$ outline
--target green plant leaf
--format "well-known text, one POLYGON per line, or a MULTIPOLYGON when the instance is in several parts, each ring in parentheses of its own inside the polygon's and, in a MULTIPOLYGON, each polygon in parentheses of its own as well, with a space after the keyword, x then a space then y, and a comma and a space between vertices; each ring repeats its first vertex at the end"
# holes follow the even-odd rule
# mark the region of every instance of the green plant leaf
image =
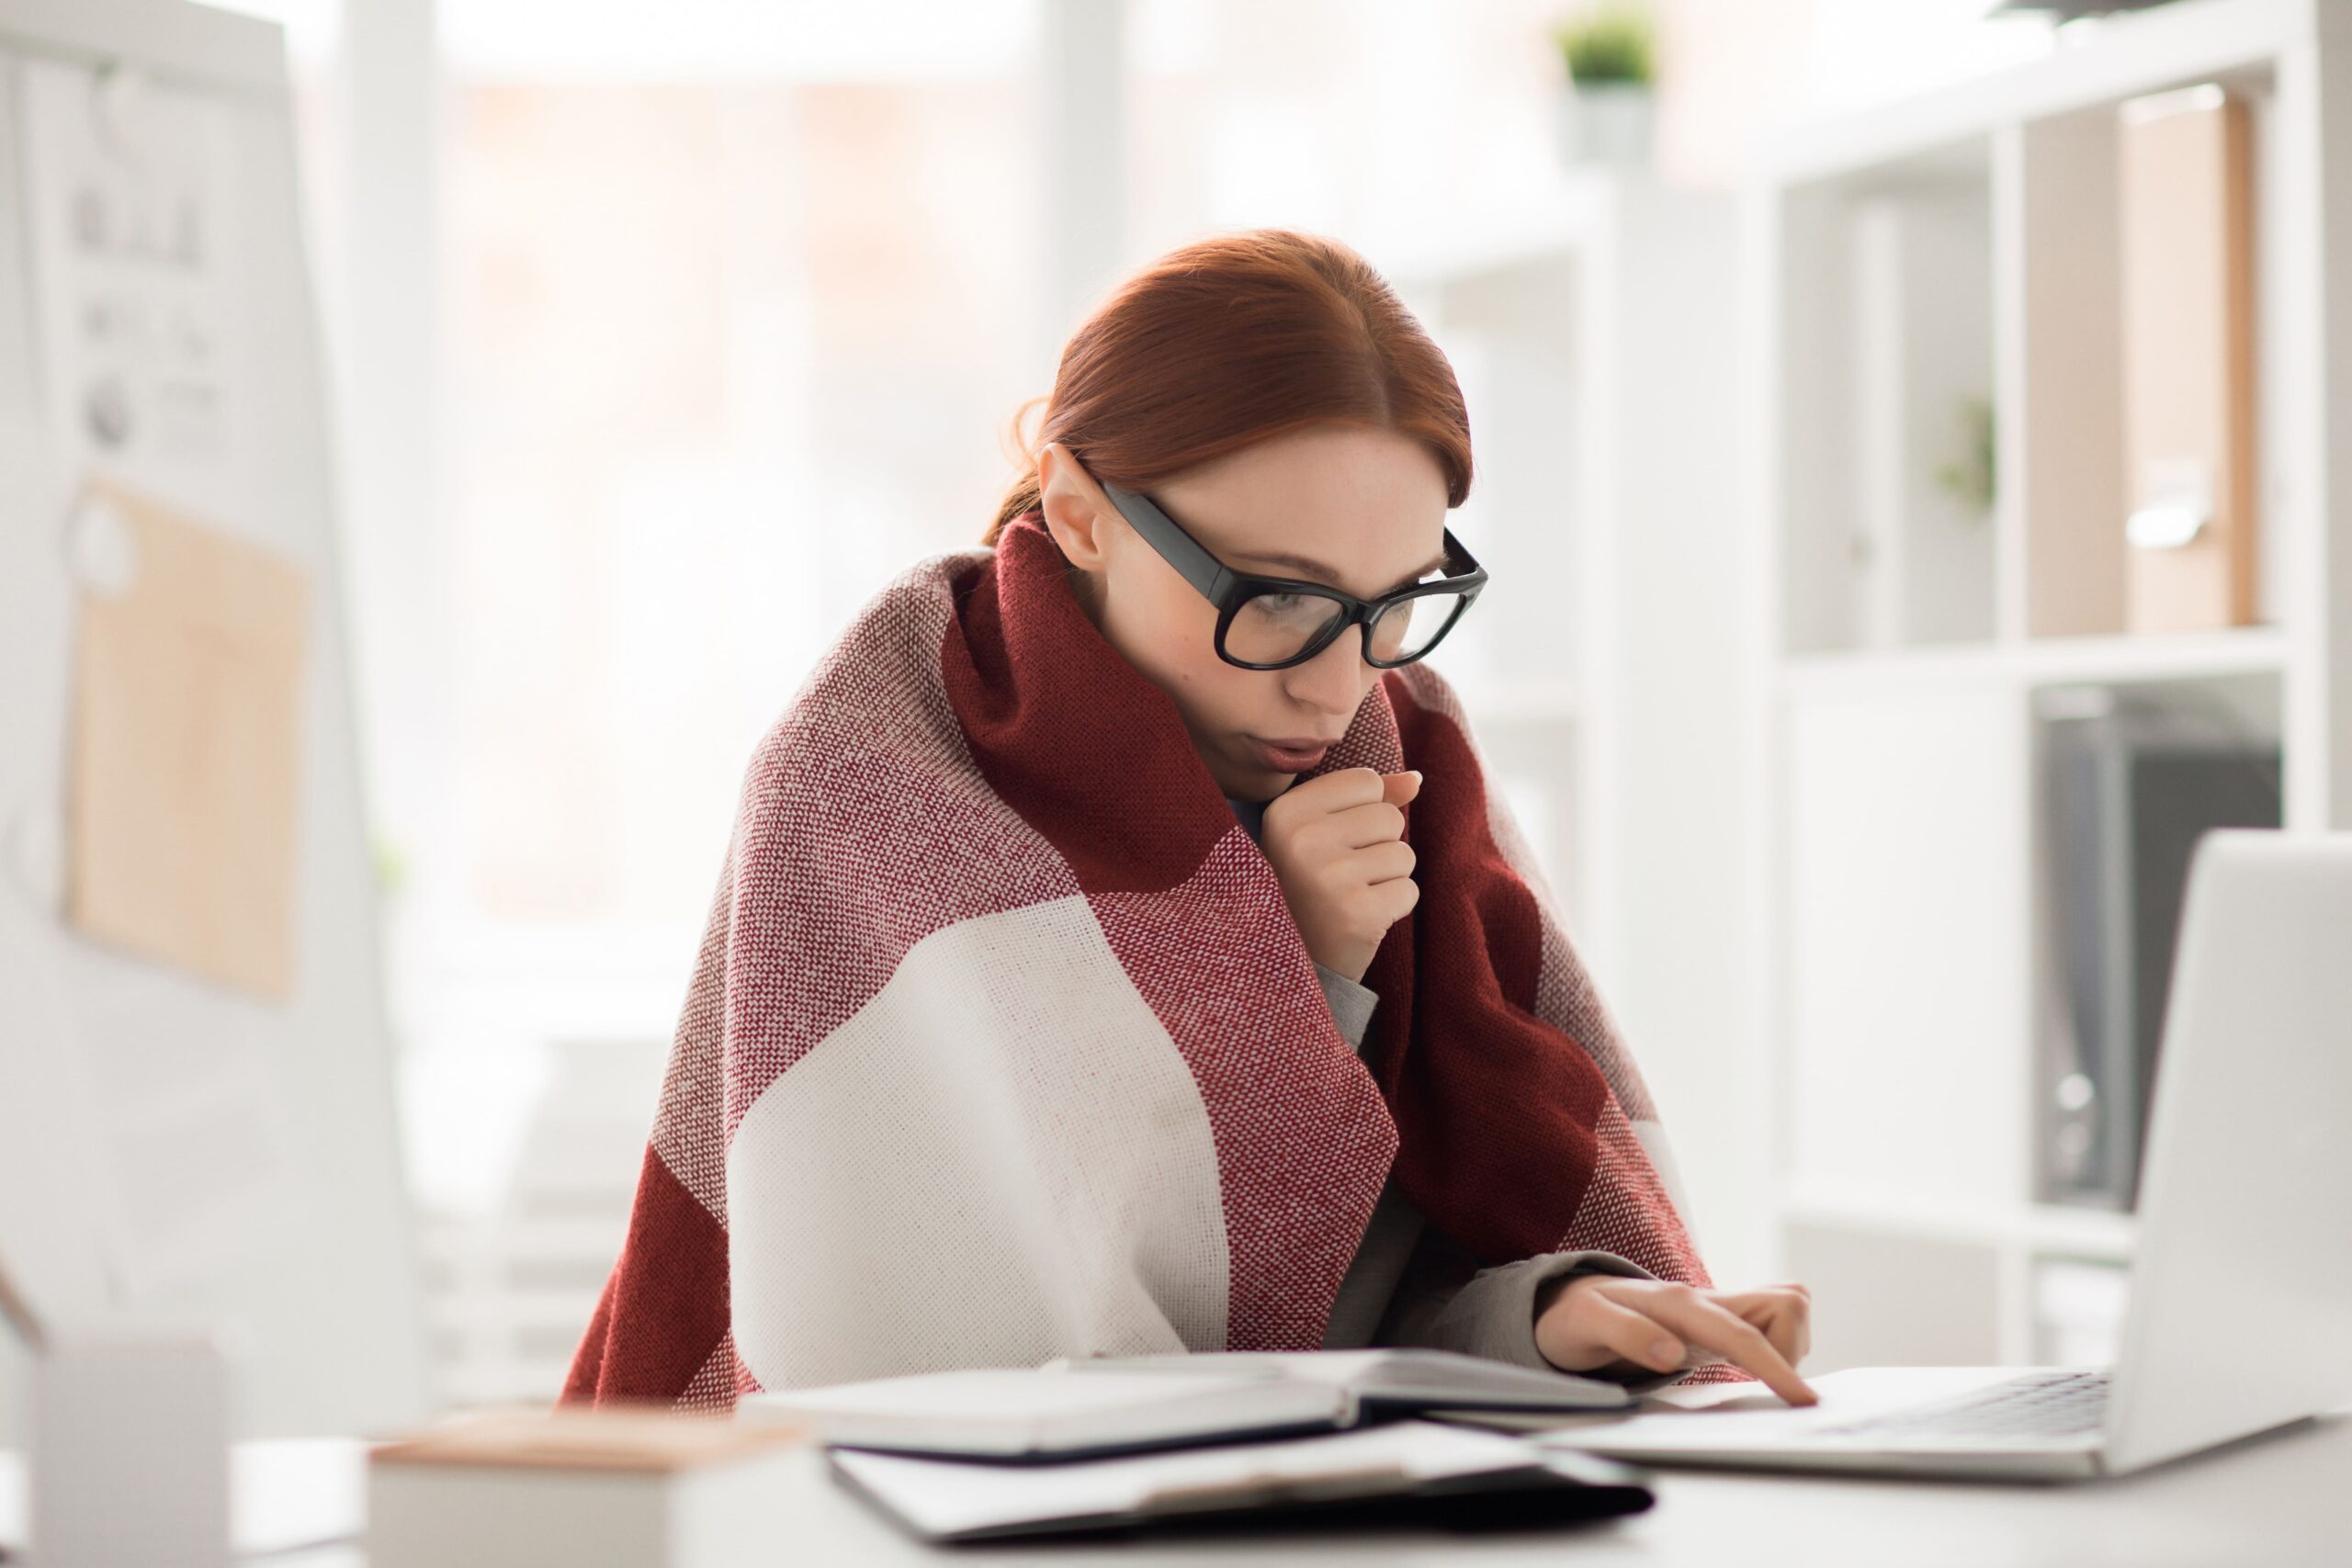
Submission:
POLYGON ((1647 85, 1653 79, 1655 62, 1655 27, 1647 6, 1616 1, 1557 22, 1552 33, 1572 83, 1580 85, 1609 84, 1647 85))
POLYGON ((1965 438, 1963 456, 1938 466, 1933 475, 1935 484, 1975 513, 1989 513, 1995 502, 1996 478, 1993 408, 1987 400, 1963 399, 1955 413, 1965 438))

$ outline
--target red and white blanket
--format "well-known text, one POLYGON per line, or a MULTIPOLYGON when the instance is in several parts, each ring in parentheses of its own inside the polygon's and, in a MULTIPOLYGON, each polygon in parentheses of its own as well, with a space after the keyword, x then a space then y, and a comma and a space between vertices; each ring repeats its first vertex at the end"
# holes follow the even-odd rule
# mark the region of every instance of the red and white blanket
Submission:
POLYGON ((565 1399, 724 1407, 743 1393, 958 1366, 1032 1364, 1057 1355, 1314 1347, 1389 1168, 1428 1219, 1491 1263, 1574 1247, 1611 1249, 1668 1279, 1709 1283, 1680 1218, 1655 1109, 1479 757, 1452 689, 1425 663, 1385 673, 1319 768, 1420 769, 1425 781, 1408 815, 1420 900, 1388 933, 1364 980, 1380 997, 1367 1067, 1337 1031, 1274 873, 1201 761, 1172 702, 1107 645, 1069 592, 1060 553, 1032 513, 1007 527, 996 547, 945 553, 915 565, 865 606, 755 752, 676 1037, 625 1245, 571 1371, 565 1399))

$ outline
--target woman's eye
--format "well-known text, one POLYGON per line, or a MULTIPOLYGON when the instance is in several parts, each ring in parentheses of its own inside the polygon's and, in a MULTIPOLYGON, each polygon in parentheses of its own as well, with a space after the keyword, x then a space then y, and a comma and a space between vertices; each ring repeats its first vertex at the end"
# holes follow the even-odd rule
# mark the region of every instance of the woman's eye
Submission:
POLYGON ((1329 610, 1329 602, 1317 596, 1294 592, 1270 592, 1258 595, 1250 600, 1246 607, 1250 614, 1266 620, 1289 622, 1319 621, 1329 610))

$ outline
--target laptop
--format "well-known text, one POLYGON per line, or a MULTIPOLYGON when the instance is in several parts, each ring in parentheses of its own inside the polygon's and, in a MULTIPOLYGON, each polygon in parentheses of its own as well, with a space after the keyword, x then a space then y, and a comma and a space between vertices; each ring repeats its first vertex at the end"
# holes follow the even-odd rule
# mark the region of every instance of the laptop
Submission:
POLYGON ((1634 1416, 1552 1428, 1538 1441, 1639 1462, 2052 1480, 2121 1474, 2352 1403, 2352 836, 2220 829, 2201 839, 2192 861, 2157 1070, 2127 1315, 2113 1367, 1852 1369, 1810 1379, 1821 1403, 1800 1410, 1746 1382, 1659 1391, 1634 1416))

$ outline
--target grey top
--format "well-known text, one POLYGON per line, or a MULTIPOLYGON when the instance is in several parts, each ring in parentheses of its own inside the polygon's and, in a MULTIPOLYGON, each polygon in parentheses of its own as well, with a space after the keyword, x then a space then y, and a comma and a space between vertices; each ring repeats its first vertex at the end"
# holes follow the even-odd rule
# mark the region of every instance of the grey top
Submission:
MULTIPOLYGON (((1324 1335, 1324 1347, 1411 1346, 1453 1350, 1537 1369, 1552 1368, 1536 1346, 1533 1322, 1557 1289, 1549 1282, 1595 1271, 1651 1280, 1651 1272, 1614 1253, 1594 1250, 1546 1254, 1482 1269, 1471 1252, 1429 1222, 1398 1187, 1392 1170, 1337 1294, 1324 1335)), ((1339 1032, 1363 1055, 1379 998, 1374 991, 1317 963, 1317 975, 1339 1032)), ((1630 1364, 1617 1363, 1582 1374, 1606 1378, 1640 1392, 1671 1382, 1679 1373, 1656 1373, 1630 1364)), ((1252 840, 1260 838, 1265 803, 1226 797, 1252 840)))

